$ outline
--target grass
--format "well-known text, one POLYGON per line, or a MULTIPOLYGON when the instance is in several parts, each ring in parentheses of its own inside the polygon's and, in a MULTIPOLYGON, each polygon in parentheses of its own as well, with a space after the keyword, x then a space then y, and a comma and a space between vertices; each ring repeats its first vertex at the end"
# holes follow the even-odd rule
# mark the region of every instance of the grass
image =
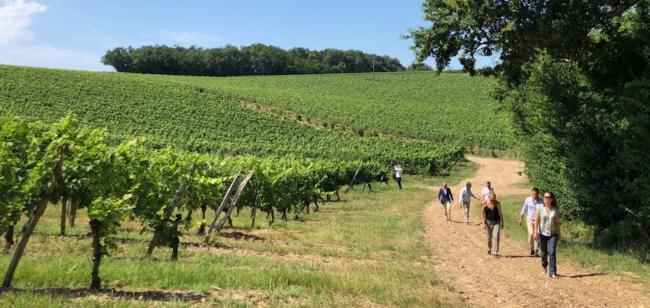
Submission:
MULTIPOLYGON (((573 226, 565 221, 563 224, 563 237, 558 244, 558 264, 559 272, 561 273, 562 260, 570 260, 582 266, 592 268, 602 272, 618 274, 631 280, 637 282, 650 286, 650 265, 642 263, 631 255, 624 252, 610 251, 597 248, 583 242, 576 238, 571 237, 573 226)), ((504 214, 506 223, 504 231, 507 236, 523 242, 527 241, 527 232, 525 220, 521 227, 517 224, 523 200, 528 196, 524 195, 517 196, 509 196, 500 200, 503 205, 504 214)), ((475 208, 476 214, 480 213, 479 207, 475 208)))
MULTIPOLYGON (((139 234, 139 224, 125 223, 118 237, 122 239, 117 249, 103 260, 100 272, 106 290, 119 290, 118 295, 107 293, 92 294, 81 290, 88 286, 91 266, 91 247, 84 213, 80 211, 77 226, 68 230, 71 236, 58 237, 59 208, 53 205, 45 215, 29 245, 16 274, 13 286, 18 289, 0 294, 0 306, 89 306, 106 305, 119 307, 156 305, 181 306, 193 305, 248 306, 260 304, 275 306, 359 306, 379 305, 400 306, 433 306, 464 305, 459 297, 449 295, 448 287, 439 281, 432 271, 431 255, 424 242, 422 211, 433 195, 421 186, 444 181, 453 183, 467 177, 477 169, 474 165, 462 163, 448 176, 441 178, 407 177, 404 181, 404 189, 399 191, 394 183, 373 185, 373 192, 361 191, 361 186, 343 196, 345 201, 325 204, 318 213, 300 213, 301 221, 279 221, 269 228, 261 214, 256 228, 250 229, 249 211, 243 211, 234 220, 235 227, 227 229, 224 236, 217 239, 218 249, 192 246, 202 240, 190 229, 182 238, 183 245, 178 262, 168 261, 171 250, 159 247, 151 258, 143 258, 151 233, 139 234)), ((11 255, 0 255, 0 268, 6 268, 11 255)))

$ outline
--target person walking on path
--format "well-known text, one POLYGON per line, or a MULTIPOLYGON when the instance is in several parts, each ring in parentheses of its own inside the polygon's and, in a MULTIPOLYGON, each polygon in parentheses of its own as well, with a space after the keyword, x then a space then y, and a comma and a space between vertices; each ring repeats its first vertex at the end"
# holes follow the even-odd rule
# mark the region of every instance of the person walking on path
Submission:
POLYGON ((523 204, 520 214, 519 225, 523 225, 522 224, 524 217, 526 217, 526 223, 528 234, 528 241, 530 248, 530 256, 539 256, 539 242, 535 238, 534 226, 535 222, 535 216, 538 208, 544 205, 542 198, 539 197, 539 188, 532 188, 530 197, 526 198, 523 204))
POLYGON ((465 221, 466 224, 469 225, 469 220, 470 208, 471 198, 473 198, 477 200, 479 200, 473 193, 471 190, 472 185, 471 182, 466 182, 465 187, 462 188, 459 194, 459 207, 462 207, 463 211, 464 211, 465 221))
POLYGON ((402 187, 401 180, 403 171, 402 166, 398 164, 394 166, 395 179, 396 179, 398 185, 400 190, 402 189, 402 187))
POLYGON ((492 254, 492 247, 495 246, 495 251, 494 255, 498 257, 499 250, 500 234, 504 227, 504 221, 500 202, 496 200, 496 194, 492 192, 488 194, 488 196, 483 207, 482 216, 484 228, 487 236, 488 254, 492 254))
POLYGON ((553 193, 551 192, 545 192, 543 200, 544 205, 538 208, 535 215, 535 236, 537 237, 540 244, 541 252, 541 263, 544 274, 548 274, 550 278, 557 278, 557 266, 556 253, 557 243, 560 238, 560 218, 559 209, 553 193))
POLYGON ((447 221, 451 221, 451 213, 452 203, 454 200, 451 190, 448 186, 446 181, 440 189, 438 194, 438 198, 445 211, 446 219, 447 221))
POLYGON ((492 188, 491 183, 490 181, 487 181, 485 186, 482 191, 482 201, 487 201, 488 197, 491 192, 494 193, 494 189, 492 188))

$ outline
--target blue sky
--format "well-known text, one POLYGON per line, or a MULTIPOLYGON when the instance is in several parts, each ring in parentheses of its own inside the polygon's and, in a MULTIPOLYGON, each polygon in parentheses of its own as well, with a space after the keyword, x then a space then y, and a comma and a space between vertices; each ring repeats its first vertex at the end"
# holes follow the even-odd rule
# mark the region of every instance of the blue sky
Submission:
MULTIPOLYGON (((32 66, 95 70, 112 70, 100 63, 101 56, 109 49, 120 46, 138 46, 154 44, 211 47, 220 47, 227 44, 239 46, 260 42, 285 48, 302 47, 313 49, 335 48, 344 49, 355 49, 398 58, 406 66, 414 60, 414 54, 409 48, 413 42, 401 38, 409 28, 427 24, 422 18, 422 0, 357 0, 353 1, 261 0, 179 1, 112 0, 108 1, 76 0, 0 0, 0 63, 32 66)), ((458 68, 455 60, 451 68, 458 68)), ((487 58, 482 63, 491 63, 487 58)))

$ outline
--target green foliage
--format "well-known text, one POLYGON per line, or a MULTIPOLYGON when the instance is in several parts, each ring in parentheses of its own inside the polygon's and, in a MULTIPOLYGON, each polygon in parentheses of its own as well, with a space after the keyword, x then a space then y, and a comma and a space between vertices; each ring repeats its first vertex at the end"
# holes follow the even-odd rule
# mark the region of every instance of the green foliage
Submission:
MULTIPOLYGON (((108 145, 105 131, 82 129, 74 116, 66 116, 58 122, 48 125, 37 123, 27 125, 24 120, 14 117, 6 117, 2 123, 0 154, 1 185, 5 199, 0 210, 0 219, 2 230, 14 225, 24 212, 29 218, 41 200, 43 193, 51 184, 54 163, 63 159, 61 174, 54 189, 56 196, 49 201, 55 202, 62 197, 73 201, 79 208, 87 208, 93 237, 94 256, 97 268, 102 256, 116 246, 113 237, 122 221, 128 218, 136 219, 153 227, 160 234, 159 245, 166 245, 178 238, 180 219, 171 220, 164 212, 180 183, 187 180, 187 167, 195 161, 199 170, 189 192, 176 210, 192 211, 204 205, 216 206, 225 192, 225 184, 237 170, 256 170, 255 180, 248 188, 242 202, 252 206, 252 196, 259 196, 267 211, 280 210, 284 213, 314 201, 329 189, 335 190, 348 183, 356 169, 359 181, 368 182, 376 180, 385 167, 377 163, 356 161, 342 162, 303 159, 298 157, 266 158, 252 156, 224 157, 216 155, 177 152, 171 149, 153 150, 141 146, 135 141, 127 141, 117 146, 108 145)), ((99 277, 93 276, 93 287, 99 288, 99 277)))
POLYGON ((354 50, 345 50, 327 49, 320 51, 311 50, 303 48, 295 48, 288 50, 262 44, 254 44, 240 48, 230 45, 220 48, 214 48, 208 49, 193 47, 186 48, 177 46, 171 47, 162 45, 144 46, 135 49, 130 47, 126 48, 120 47, 108 51, 102 58, 102 63, 112 66, 119 72, 145 73, 156 74, 180 75, 216 76, 261 75, 309 74, 400 71, 404 70, 398 59, 370 54, 354 50))
POLYGON ((516 134, 520 142, 528 174, 535 185, 557 193, 564 214, 596 228, 595 239, 608 246, 650 248, 650 208, 647 201, 650 196, 650 164, 646 163, 650 147, 646 141, 650 133, 650 0, 633 1, 437 1, 425 1, 426 18, 434 25, 411 31, 420 58, 435 57, 439 70, 446 65, 451 57, 460 53, 465 70, 474 73, 475 56, 499 50, 501 62, 490 73, 500 74, 501 84, 498 95, 511 114, 516 134))
POLYGON ((402 136, 444 144, 461 145, 467 147, 494 147, 500 149, 511 148, 514 144, 511 127, 506 113, 496 113, 497 103, 489 94, 496 83, 493 78, 479 77, 473 78, 459 73, 410 72, 403 73, 324 75, 210 78, 202 77, 151 77, 159 80, 170 81, 201 89, 205 92, 240 100, 251 101, 292 111, 303 116, 311 116, 352 127, 363 127, 367 136, 370 130, 398 136, 402 136))
POLYGON ((22 192, 23 186, 26 182, 29 169, 27 168, 28 156, 32 148, 32 139, 35 132, 29 126, 26 121, 15 117, 6 117, 2 122, 2 126, 0 132, 0 161, 2 161, 0 168, 0 232, 4 232, 9 227, 13 225, 19 219, 23 206, 24 201, 22 192))
POLYGON ((114 236, 120 224, 128 215, 133 208, 128 202, 131 197, 130 193, 120 197, 97 198, 88 208, 88 218, 100 222, 99 234, 101 254, 108 254, 109 249, 114 249, 116 246, 114 236))
MULTIPOLYGON (((76 114, 82 124, 97 128, 106 128, 113 143, 125 138, 144 137, 149 147, 158 148, 172 147, 194 152, 234 155, 248 154, 266 156, 279 156, 292 155, 310 158, 338 159, 347 161, 358 160, 372 160, 388 165, 400 162, 408 173, 437 172, 444 169, 449 159, 456 161, 462 156, 462 150, 459 146, 441 145, 423 141, 406 141, 393 138, 361 137, 351 132, 337 132, 318 129, 240 106, 237 101, 209 91, 197 91, 197 86, 181 84, 173 77, 64 71, 0 66, 0 105, 5 113, 12 113, 52 123, 69 112, 76 114)), ((405 117, 399 125, 406 125, 408 121, 405 117)))

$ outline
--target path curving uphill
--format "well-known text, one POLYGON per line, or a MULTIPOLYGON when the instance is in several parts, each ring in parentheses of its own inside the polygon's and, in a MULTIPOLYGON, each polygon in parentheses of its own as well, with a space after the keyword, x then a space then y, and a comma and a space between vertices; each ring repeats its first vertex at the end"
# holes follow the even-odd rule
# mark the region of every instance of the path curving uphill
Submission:
MULTIPOLYGON (((443 210, 435 199, 432 205, 425 208, 426 236, 427 243, 434 254, 434 269, 438 277, 452 286, 454 291, 461 294, 470 306, 491 307, 528 307, 544 305, 567 307, 608 306, 621 307, 650 307, 650 290, 645 286, 631 282, 620 276, 582 267, 562 259, 558 259, 558 272, 561 276, 558 280, 551 279, 542 273, 538 258, 529 257, 526 243, 508 238, 508 229, 516 226, 506 224, 501 239, 500 251, 501 257, 495 257, 487 254, 484 231, 479 223, 480 219, 474 212, 470 219, 469 227, 462 222, 462 211, 455 203, 452 212, 454 222, 446 223, 443 210)), ((516 188, 515 184, 523 182, 527 179, 517 173, 523 170, 523 164, 518 161, 476 157, 471 156, 467 158, 478 164, 480 168, 473 178, 467 180, 472 181, 475 194, 480 192, 486 180, 491 181, 498 197, 517 194, 528 194, 528 189, 516 188)), ((465 180, 451 189, 457 195, 465 180)), ((562 241, 557 247, 562 250, 562 241)), ((471 206, 478 206, 475 200, 471 206)))

